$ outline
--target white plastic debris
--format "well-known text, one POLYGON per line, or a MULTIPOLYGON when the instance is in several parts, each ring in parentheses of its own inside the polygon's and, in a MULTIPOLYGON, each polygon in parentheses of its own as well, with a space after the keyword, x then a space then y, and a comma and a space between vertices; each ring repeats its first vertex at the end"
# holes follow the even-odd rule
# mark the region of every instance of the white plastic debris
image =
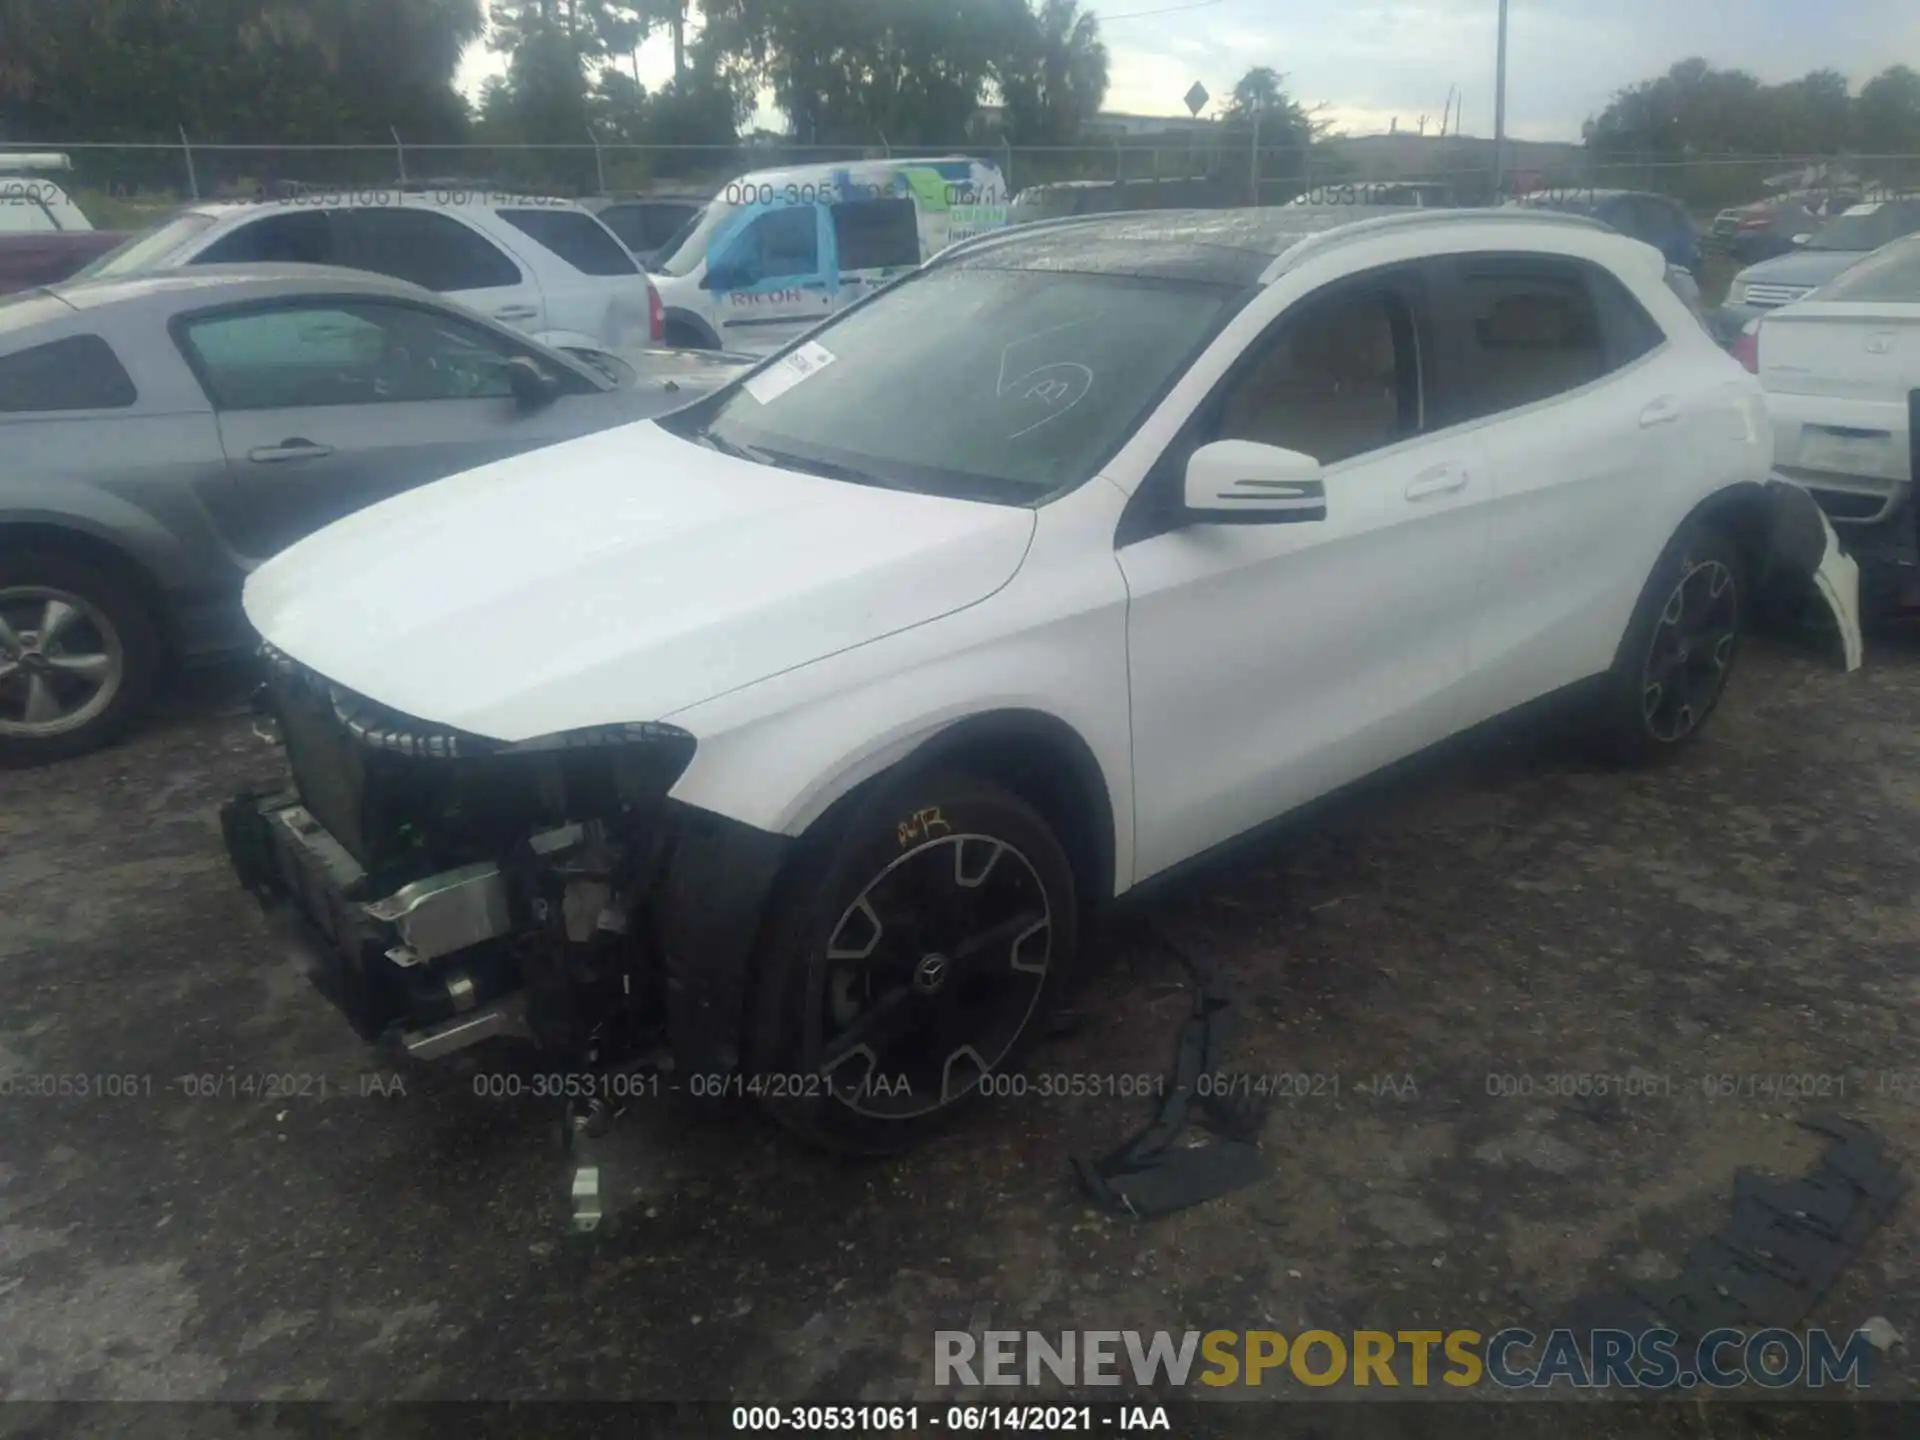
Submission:
POLYGON ((1858 1332, 1863 1335, 1874 1348, 1884 1352, 1905 1342, 1900 1333, 1885 1316, 1876 1316, 1870 1318, 1861 1325, 1858 1332))

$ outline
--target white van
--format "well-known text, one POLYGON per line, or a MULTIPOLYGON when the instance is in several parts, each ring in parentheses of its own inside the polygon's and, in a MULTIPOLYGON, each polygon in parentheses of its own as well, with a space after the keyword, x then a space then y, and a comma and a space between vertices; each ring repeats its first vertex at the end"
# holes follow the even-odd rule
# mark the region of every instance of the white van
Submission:
POLYGON ((1000 171, 993 164, 958 156, 804 166, 746 174, 723 186, 687 231, 663 248, 652 277, 662 301, 665 344, 672 347, 767 353, 953 243, 1007 224, 1007 196, 1000 171))

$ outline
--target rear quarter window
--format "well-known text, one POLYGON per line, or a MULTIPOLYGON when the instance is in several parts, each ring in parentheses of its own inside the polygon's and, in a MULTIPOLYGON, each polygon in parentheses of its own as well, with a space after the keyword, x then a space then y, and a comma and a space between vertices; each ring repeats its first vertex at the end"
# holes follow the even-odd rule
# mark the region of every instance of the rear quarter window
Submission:
POLYGON ((0 414, 42 413, 119 409, 133 406, 138 399, 135 385, 106 341, 97 335, 80 335, 35 346, 0 357, 0 414))
POLYGON ((600 276, 633 275, 639 270, 631 255, 600 221, 580 211, 554 209, 502 209, 497 212, 501 218, 585 275, 600 276))

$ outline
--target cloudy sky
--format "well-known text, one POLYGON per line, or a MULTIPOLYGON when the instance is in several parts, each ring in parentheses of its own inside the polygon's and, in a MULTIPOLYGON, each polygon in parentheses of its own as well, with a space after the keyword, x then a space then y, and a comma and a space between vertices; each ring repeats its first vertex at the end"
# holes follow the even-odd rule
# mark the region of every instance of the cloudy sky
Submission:
MULTIPOLYGON (((1466 133, 1492 133, 1497 0, 1093 0, 1112 55, 1108 109, 1151 114, 1184 114, 1181 98, 1196 79, 1222 102, 1237 78, 1252 66, 1266 64, 1284 73, 1289 91, 1308 104, 1328 103, 1327 113, 1352 134, 1385 131, 1395 116, 1408 129, 1424 111, 1435 126, 1451 85, 1461 88, 1466 133)), ((1920 5, 1908 0, 1726 0, 1714 5, 1673 0, 1509 0, 1508 132, 1528 139, 1578 139, 1582 121, 1601 110, 1616 88, 1659 73, 1675 60, 1694 53, 1775 82, 1829 66, 1859 82, 1891 63, 1920 64, 1920 5)), ((671 73, 671 46, 658 36, 639 55, 641 79, 651 85, 671 73)), ((477 46, 462 68, 462 87, 474 91, 501 61, 477 46)), ((759 123, 781 129, 779 117, 767 110, 759 123)))

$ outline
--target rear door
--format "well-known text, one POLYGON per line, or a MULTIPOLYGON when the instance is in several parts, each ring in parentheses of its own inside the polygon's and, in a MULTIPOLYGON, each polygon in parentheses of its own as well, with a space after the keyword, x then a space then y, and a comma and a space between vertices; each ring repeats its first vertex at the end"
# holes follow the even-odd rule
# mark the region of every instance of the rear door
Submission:
POLYGON ((485 234, 450 212, 414 205, 358 207, 331 212, 337 263, 405 280, 459 301, 507 325, 531 334, 547 329, 547 309, 541 285, 535 275, 485 234))
POLYGON ((541 250, 540 283, 545 302, 545 331, 589 336, 611 349, 646 349, 651 340, 650 286, 636 259, 605 225, 589 213, 570 205, 529 205, 496 209, 497 216, 541 250))
POLYGON ((175 319, 172 334, 214 407, 232 486, 207 507, 228 543, 250 562, 264 559, 311 531, 402 490, 532 448, 622 422, 630 413, 620 399, 571 372, 556 372, 568 392, 532 414, 513 400, 505 366, 516 355, 536 356, 486 328, 444 310, 383 299, 314 298, 205 311, 175 319))
POLYGON ((917 267, 923 259, 918 209, 913 198, 858 198, 829 205, 831 251, 826 270, 838 278, 834 296, 835 306, 851 305, 866 293, 917 267))
POLYGON ((1672 532, 1678 498, 1698 494, 1698 479, 1687 471, 1703 452, 1696 450, 1699 386, 1712 382, 1694 351, 1681 355, 1622 282, 1599 266, 1570 257, 1483 252, 1439 261, 1441 359, 1450 378, 1447 419, 1479 436, 1490 469, 1492 494, 1486 588, 1469 642, 1474 724, 1606 669, 1653 560, 1672 532))

